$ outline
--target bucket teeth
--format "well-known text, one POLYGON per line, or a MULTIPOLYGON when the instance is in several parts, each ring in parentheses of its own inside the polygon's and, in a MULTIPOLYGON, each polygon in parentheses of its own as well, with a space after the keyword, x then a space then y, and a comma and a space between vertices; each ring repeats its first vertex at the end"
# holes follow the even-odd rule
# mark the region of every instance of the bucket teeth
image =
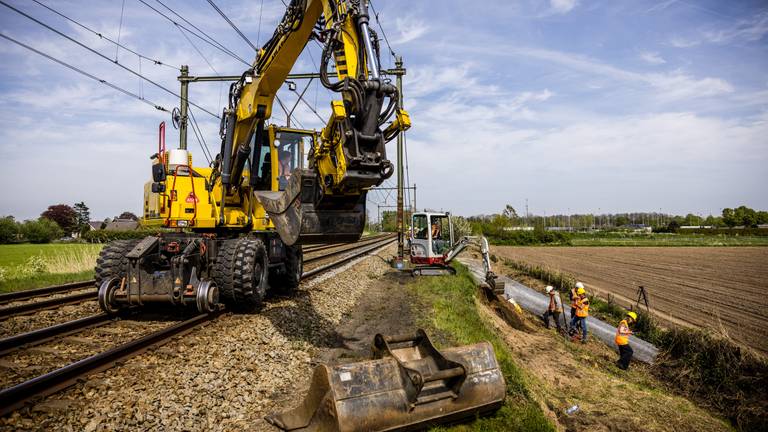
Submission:
POLYGON ((445 349, 441 352, 435 349, 425 332, 420 329, 414 336, 391 336, 375 335, 372 360, 332 366, 320 365, 315 369, 309 390, 303 402, 293 409, 266 417, 267 421, 281 429, 289 431, 332 431, 336 432, 409 430, 441 423, 457 421, 494 411, 502 405, 505 397, 505 383, 491 345, 487 342, 445 349))

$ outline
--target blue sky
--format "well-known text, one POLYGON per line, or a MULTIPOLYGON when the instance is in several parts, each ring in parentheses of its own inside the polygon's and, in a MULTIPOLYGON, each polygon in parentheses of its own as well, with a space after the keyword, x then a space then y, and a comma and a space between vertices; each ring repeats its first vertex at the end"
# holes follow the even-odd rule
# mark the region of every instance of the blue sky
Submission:
MULTIPOLYGON (((414 124, 407 136, 410 180, 418 185, 417 206, 452 210, 462 215, 497 213, 508 203, 523 209, 527 197, 532 213, 656 211, 708 214, 742 204, 766 210, 768 201, 768 3, 764 1, 609 1, 563 0, 414 2, 378 0, 374 3, 393 49, 406 60, 405 99, 414 124)), ((170 116, 0 39, 0 181, 3 185, 0 213, 23 219, 36 217, 50 204, 86 201, 95 220, 141 209, 142 185, 150 177, 150 160, 157 141, 157 124, 170 116)), ((240 74, 245 65, 191 36, 187 35, 137 0, 126 0, 121 24, 122 0, 91 2, 39 0, 53 8, 143 54, 174 66, 189 64, 193 75, 240 74)), ((175 98, 0 5, 0 31, 170 109, 179 103, 175 98)), ((3 0, 122 63, 177 92, 176 70, 142 61, 30 1, 3 0)), ((204 0, 162 1, 248 62, 255 53, 204 0)), ((253 42, 264 43, 282 14, 281 1, 216 1, 219 5, 253 42)), ((213 113, 220 112, 226 98, 226 87, 214 84, 196 84, 190 98, 213 113)), ((195 113, 210 148, 218 148, 218 120, 196 109, 195 113)), ((313 82, 306 97, 325 119, 331 94, 313 82)), ((295 72, 315 71, 320 48, 312 42, 296 64, 295 72)), ((320 128, 323 122, 301 103, 295 117, 305 128, 320 128)), ((394 194, 372 193, 368 209, 394 204, 394 194)), ((197 164, 206 163, 192 134, 189 143, 197 164)), ((292 106, 297 98, 285 89, 280 98, 292 106)), ((169 127, 168 144, 177 143, 176 131, 169 127)), ((286 118, 276 106, 274 121, 281 124, 286 118)), ((388 146, 390 158, 395 159, 395 145, 388 146)), ((162 10, 156 0, 144 0, 162 10)))

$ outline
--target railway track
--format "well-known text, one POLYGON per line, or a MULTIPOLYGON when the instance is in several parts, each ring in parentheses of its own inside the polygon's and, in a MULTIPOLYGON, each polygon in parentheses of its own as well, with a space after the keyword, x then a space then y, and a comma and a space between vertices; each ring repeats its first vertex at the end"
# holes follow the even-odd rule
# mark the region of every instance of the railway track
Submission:
MULTIPOLYGON (((223 306, 218 311, 208 314, 199 314, 104 351, 78 360, 40 375, 0 390, 0 416, 5 415, 41 398, 59 391, 76 383, 85 376, 106 370, 127 359, 159 346, 198 327, 218 318, 227 313, 223 306)), ((0 339, 0 357, 46 343, 58 341, 89 329, 123 321, 130 321, 113 318, 105 314, 97 314, 88 317, 0 339)), ((367 241, 354 247, 307 259, 305 263, 318 263, 332 257, 347 254, 329 263, 321 264, 303 273, 302 279, 309 279, 348 263, 395 241, 395 237, 385 236, 372 241, 367 241)))
MULTIPOLYGON (((43 288, 0 294, 0 321, 16 316, 35 313, 39 311, 57 308, 62 306, 97 300, 96 289, 80 293, 64 296, 55 296, 77 290, 94 287, 95 280, 90 280, 43 288), (24 302, 13 306, 1 307, 16 302, 24 302), (40 300, 45 297, 51 297, 50 299, 40 300)), ((354 243, 346 243, 314 246, 304 250, 304 254, 313 254, 334 249, 338 249, 319 256, 306 258, 303 263, 307 264, 342 254, 363 246, 373 244, 381 240, 392 237, 392 234, 382 234, 366 238, 354 243)))

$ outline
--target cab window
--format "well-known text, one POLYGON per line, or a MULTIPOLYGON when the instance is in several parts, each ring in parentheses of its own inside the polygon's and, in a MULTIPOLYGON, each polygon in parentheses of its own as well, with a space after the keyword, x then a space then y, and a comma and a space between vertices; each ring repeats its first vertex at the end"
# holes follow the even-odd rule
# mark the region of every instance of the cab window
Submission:
POLYGON ((426 215, 413 215, 413 235, 415 239, 427 239, 428 233, 429 228, 426 215))

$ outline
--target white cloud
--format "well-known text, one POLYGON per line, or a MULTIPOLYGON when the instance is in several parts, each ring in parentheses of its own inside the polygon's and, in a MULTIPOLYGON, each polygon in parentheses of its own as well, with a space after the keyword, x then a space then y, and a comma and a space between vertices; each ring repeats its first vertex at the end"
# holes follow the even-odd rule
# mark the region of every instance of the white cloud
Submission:
POLYGON ((640 58, 644 61, 650 64, 657 65, 666 63, 666 60, 660 56, 658 52, 653 52, 645 51, 640 54, 640 58))
POLYGON ((578 4, 578 0, 550 0, 550 8, 553 13, 560 14, 565 14, 569 12, 575 8, 578 4))
POLYGON ((668 41, 670 45, 677 48, 687 48, 696 46, 706 43, 721 45, 726 45, 737 42, 754 42, 762 40, 768 33, 768 12, 762 12, 751 18, 740 20, 728 27, 703 31, 696 35, 687 37, 675 36, 668 41))
POLYGON ((404 45, 421 37, 429 31, 429 27, 426 21, 420 19, 413 16, 405 16, 403 17, 399 17, 395 19, 395 28, 398 34, 391 43, 395 45, 404 45))
POLYGON ((713 31, 708 31, 704 33, 704 38, 711 43, 722 44, 727 44, 737 40, 750 42, 759 41, 768 33, 768 12, 763 12, 749 19, 741 20, 732 26, 727 28, 713 31))
POLYGON ((709 77, 703 78, 697 78, 679 71, 668 73, 641 73, 624 69, 581 55, 557 51, 534 48, 510 48, 507 52, 508 56, 516 53, 538 59, 557 63, 591 75, 599 75, 611 79, 648 85, 657 90, 657 95, 664 100, 674 100, 704 97, 731 93, 735 90, 730 83, 722 79, 709 77))

